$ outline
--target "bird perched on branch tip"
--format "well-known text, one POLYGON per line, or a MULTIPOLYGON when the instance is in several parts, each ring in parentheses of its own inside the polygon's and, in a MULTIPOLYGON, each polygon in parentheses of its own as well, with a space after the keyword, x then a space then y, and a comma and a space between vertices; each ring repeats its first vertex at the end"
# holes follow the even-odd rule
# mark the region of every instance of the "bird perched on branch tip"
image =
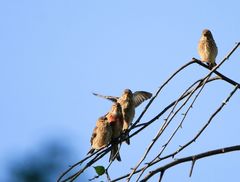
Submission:
POLYGON ((198 52, 200 56, 202 62, 206 62, 208 65, 211 70, 216 64, 215 60, 217 56, 218 52, 218 48, 217 47, 214 39, 210 30, 206 29, 205 28, 202 32, 202 34, 198 44, 198 52))

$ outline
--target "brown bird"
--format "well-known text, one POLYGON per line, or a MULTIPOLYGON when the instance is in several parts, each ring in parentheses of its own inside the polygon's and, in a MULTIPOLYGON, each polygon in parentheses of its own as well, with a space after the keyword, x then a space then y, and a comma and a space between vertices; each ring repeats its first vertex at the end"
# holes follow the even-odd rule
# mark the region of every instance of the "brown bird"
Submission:
POLYGON ((118 145, 119 145, 117 140, 120 135, 121 135, 123 126, 123 118, 122 114, 121 105, 118 103, 114 103, 111 108, 109 112, 106 115, 106 117, 111 126, 112 130, 112 147, 109 161, 112 161, 116 159, 119 161, 121 161, 120 152, 119 154, 119 149, 118 145))
POLYGON ((130 141, 128 137, 129 134, 126 132, 129 127, 132 123, 133 119, 135 115, 135 108, 141 104, 141 103, 150 98, 151 98, 152 94, 148 92, 142 91, 137 91, 133 93, 132 92, 130 89, 125 89, 121 97, 108 96, 104 96, 99 94, 93 93, 96 97, 97 96, 119 103, 121 105, 123 117, 123 130, 126 135, 126 143, 130 145, 130 141))
POLYGON ((202 32, 202 34, 200 40, 198 44, 198 52, 200 56, 202 62, 207 62, 208 65, 211 70, 215 65, 216 65, 215 60, 218 53, 218 49, 215 42, 213 37, 211 31, 207 29, 204 29, 202 32))
POLYGON ((91 148, 88 153, 89 154, 93 153, 95 150, 100 149, 107 146, 111 141, 112 137, 112 128, 109 122, 108 121, 107 117, 103 116, 98 119, 96 123, 96 127, 94 128, 92 136, 90 141, 91 143, 91 148))

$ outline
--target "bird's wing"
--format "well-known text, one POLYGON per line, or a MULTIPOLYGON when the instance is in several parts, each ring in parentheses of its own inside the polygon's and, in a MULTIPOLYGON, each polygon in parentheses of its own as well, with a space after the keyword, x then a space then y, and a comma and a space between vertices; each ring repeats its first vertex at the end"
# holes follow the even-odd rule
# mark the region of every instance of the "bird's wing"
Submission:
POLYGON ((113 102, 118 102, 116 101, 120 98, 118 97, 110 96, 106 96, 95 93, 92 94, 95 95, 95 96, 107 99, 113 102))
POLYGON ((98 127, 96 126, 93 131, 90 142, 91 142, 91 146, 93 143, 94 138, 97 136, 97 131, 98 127))
POLYGON ((135 93, 134 91, 133 98, 135 107, 139 106, 141 103, 148 99, 152 97, 152 94, 148 92, 142 91, 136 91, 135 93))

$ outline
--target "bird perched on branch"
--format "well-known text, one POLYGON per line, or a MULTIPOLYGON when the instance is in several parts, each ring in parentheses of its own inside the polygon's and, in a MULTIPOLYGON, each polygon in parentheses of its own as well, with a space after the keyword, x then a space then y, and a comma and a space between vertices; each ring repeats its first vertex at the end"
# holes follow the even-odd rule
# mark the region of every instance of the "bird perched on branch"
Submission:
POLYGON ((117 102, 113 104, 110 110, 106 115, 106 117, 111 126, 112 132, 112 147, 109 161, 112 161, 116 159, 119 161, 121 161, 121 156, 120 158, 118 139, 122 132, 123 124, 123 117, 121 107, 121 105, 117 102))
POLYGON ((215 65, 216 65, 215 60, 218 53, 218 49, 215 42, 213 37, 211 31, 207 29, 204 29, 202 32, 202 34, 200 40, 198 44, 198 52, 200 56, 202 62, 207 62, 208 65, 211 70, 215 65))
POLYGON ((100 149, 105 147, 111 142, 112 138, 112 128, 106 116, 103 116, 98 119, 96 123, 96 127, 94 128, 92 136, 90 141, 91 143, 91 148, 88 153, 89 154, 93 153, 95 150, 100 149))
POLYGON ((152 94, 148 92, 142 91, 137 91, 133 93, 132 92, 130 89, 125 89, 121 97, 108 96, 104 96, 99 94, 93 93, 96 96, 98 96, 112 101, 113 102, 119 103, 121 106, 123 117, 123 126, 122 130, 126 133, 126 143, 130 145, 130 141, 128 137, 128 133, 126 131, 132 123, 135 113, 135 108, 141 104, 141 103, 150 98, 151 98, 152 94))

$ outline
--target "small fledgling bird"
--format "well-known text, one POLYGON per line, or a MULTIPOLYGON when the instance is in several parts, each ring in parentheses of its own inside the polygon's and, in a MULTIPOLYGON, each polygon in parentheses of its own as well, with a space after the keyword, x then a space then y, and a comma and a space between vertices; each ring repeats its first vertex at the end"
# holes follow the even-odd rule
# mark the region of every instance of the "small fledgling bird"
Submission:
POLYGON ((211 31, 207 29, 204 29, 202 32, 202 34, 200 40, 198 44, 198 52, 200 56, 202 62, 207 62, 208 65, 211 70, 216 64, 215 60, 217 56, 218 52, 218 49, 215 42, 213 37, 211 31))
MULTIPOLYGON (((132 123, 133 119, 135 115, 135 108, 141 104, 143 102, 148 99, 152 97, 152 94, 148 92, 142 91, 137 91, 133 93, 132 92, 130 89, 125 89, 121 97, 107 96, 100 95, 95 93, 92 93, 95 95, 118 103, 121 105, 123 117, 123 132, 125 132, 126 134, 126 138, 128 138, 128 132, 127 134, 126 131, 132 123)), ((130 144, 130 140, 128 139, 126 139, 126 143, 129 144, 130 144)))
POLYGON ((107 117, 103 116, 104 117, 100 117, 96 123, 96 127, 94 128, 92 136, 90 141, 91 143, 91 148, 88 153, 89 154, 93 153, 94 151, 102 148, 107 146, 111 141, 112 137, 112 128, 109 122, 108 121, 107 117))
POLYGON ((123 118, 122 114, 121 105, 118 103, 114 103, 111 108, 109 112, 106 115, 106 117, 111 126, 112 130, 112 147, 110 156, 109 161, 112 161, 116 159, 119 161, 121 161, 120 152, 119 154, 119 149, 118 145, 119 145, 116 140, 121 134, 122 132, 123 122, 123 118))

